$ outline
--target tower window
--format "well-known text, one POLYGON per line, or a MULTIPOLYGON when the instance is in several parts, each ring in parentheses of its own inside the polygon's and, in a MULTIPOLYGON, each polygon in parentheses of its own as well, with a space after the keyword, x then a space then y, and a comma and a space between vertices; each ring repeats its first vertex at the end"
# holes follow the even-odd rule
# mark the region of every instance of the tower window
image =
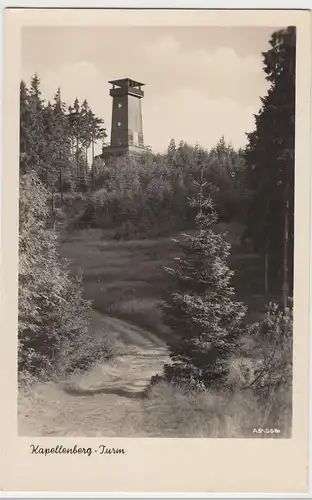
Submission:
POLYGON ((118 108, 121 108, 122 107, 122 103, 118 103, 118 108))
POLYGON ((121 122, 119 122, 117 124, 119 128, 121 126, 121 122))

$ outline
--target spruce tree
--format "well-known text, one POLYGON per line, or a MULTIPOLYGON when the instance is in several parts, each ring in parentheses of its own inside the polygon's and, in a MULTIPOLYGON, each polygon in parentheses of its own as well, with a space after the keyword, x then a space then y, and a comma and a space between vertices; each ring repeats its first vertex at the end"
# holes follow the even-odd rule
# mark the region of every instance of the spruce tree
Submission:
POLYGON ((29 96, 29 92, 26 85, 24 81, 21 81, 20 86, 20 172, 25 173, 27 169, 29 158, 27 153, 29 145, 29 139, 31 123, 30 114, 29 96))
POLYGON ((45 181, 46 171, 42 159, 45 153, 46 146, 44 132, 44 112, 45 104, 41 94, 40 85, 40 79, 36 73, 31 79, 29 93, 29 99, 28 99, 30 111, 30 121, 29 138, 27 152, 29 159, 29 164, 33 170, 35 170, 39 175, 42 181, 45 181))
POLYGON ((92 139, 91 126, 92 128, 92 118, 91 111, 88 104, 87 100, 85 99, 82 104, 81 109, 80 117, 81 127, 81 143, 83 152, 85 157, 86 169, 83 173, 87 175, 88 173, 88 151, 91 145, 92 139))
POLYGON ((72 185, 73 171, 73 163, 71 160, 71 141, 69 124, 67 115, 66 114, 66 106, 64 102, 62 102, 60 89, 59 87, 54 97, 53 108, 53 141, 57 150, 56 161, 56 167, 58 179, 58 187, 61 197, 61 205, 63 200, 62 201, 63 186, 66 181, 68 185, 72 185))
POLYGON ((71 141, 75 157, 76 171, 77 182, 80 176, 79 165, 80 142, 81 138, 81 118, 80 105, 77 97, 74 102, 73 107, 69 106, 68 110, 69 114, 69 118, 71 141))
POLYGON ((165 377, 172 382, 181 383, 220 387, 227 374, 227 361, 237 347, 237 343, 243 329, 242 320, 247 310, 242 303, 235 301, 234 289, 229 285, 233 274, 227 264, 230 248, 223 234, 216 234, 213 230, 217 217, 211 197, 205 198, 200 194, 190 201, 190 205, 197 210, 196 222, 197 230, 195 236, 183 234, 183 241, 177 241, 180 256, 175 257, 175 266, 165 268, 169 278, 169 286, 161 304, 164 321, 171 331, 169 346, 172 363, 165 366, 165 377))
POLYGON ((284 303, 286 308, 288 298, 293 292, 294 213, 294 160, 295 144, 296 46, 296 28, 291 26, 273 33, 270 42, 270 49, 263 53, 264 71, 270 86, 266 96, 261 99, 262 106, 259 112, 255 117, 256 127, 252 133, 247 134, 248 140, 245 156, 248 168, 247 173, 248 186, 251 192, 248 214, 246 236, 253 239, 256 252, 263 256, 265 272, 264 281, 266 290, 278 294, 283 287, 284 303))
POLYGON ((176 151, 176 144, 174 139, 172 138, 168 146, 166 156, 168 163, 171 166, 175 166, 174 159, 175 161, 176 151))

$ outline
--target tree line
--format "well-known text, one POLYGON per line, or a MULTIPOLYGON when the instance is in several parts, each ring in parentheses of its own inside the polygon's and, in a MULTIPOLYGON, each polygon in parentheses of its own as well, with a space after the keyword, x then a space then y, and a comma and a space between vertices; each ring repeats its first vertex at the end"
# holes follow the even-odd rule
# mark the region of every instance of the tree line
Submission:
POLYGON ((203 173, 206 183, 204 194, 213 193, 221 220, 226 221, 244 218, 244 203, 246 199, 244 188, 244 163, 242 151, 236 151, 222 137, 215 147, 208 151, 198 145, 192 146, 183 141, 178 144, 171 140, 166 153, 162 154, 147 153, 145 157, 138 160, 134 158, 113 159, 103 166, 94 182, 84 218, 78 223, 114 229, 117 238, 145 238, 169 235, 176 231, 194 226, 194 211, 189 205, 187 200, 195 194, 198 189, 196 183, 203 173))
POLYGON ((106 133, 103 120, 95 115, 85 98, 81 105, 77 97, 72 105, 67 106, 61 99, 61 90, 57 89, 52 102, 46 102, 42 97, 39 78, 36 73, 31 79, 29 89, 22 80, 20 86, 20 173, 35 172, 52 195, 52 206, 54 210, 54 195, 57 190, 61 195, 68 190, 81 190, 86 183, 86 179, 93 175, 94 155, 94 142, 105 139, 106 133), (88 153, 92 149, 91 169, 88 160, 88 153))

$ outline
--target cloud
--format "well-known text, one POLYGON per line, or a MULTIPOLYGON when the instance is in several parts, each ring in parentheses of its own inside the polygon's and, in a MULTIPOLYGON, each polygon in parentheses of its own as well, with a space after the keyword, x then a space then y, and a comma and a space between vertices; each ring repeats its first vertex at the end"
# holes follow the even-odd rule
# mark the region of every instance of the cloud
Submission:
POLYGON ((246 133, 254 128, 254 120, 253 115, 258 109, 260 102, 255 107, 242 105, 235 101, 226 98, 220 99, 212 99, 204 93, 188 88, 184 88, 167 95, 165 99, 161 99, 152 105, 146 102, 144 108, 145 142, 153 146, 158 150, 163 151, 169 142, 172 137, 178 142, 183 139, 192 144, 198 143, 208 148, 216 144, 222 135, 237 148, 243 146, 246 142, 246 133), (148 115, 154 119, 145 119, 148 115))
POLYGON ((94 96, 94 91, 99 85, 102 79, 101 76, 101 71, 92 62, 84 61, 79 61, 69 64, 63 64, 56 69, 52 68, 45 69, 39 76, 41 79, 41 84, 43 95, 49 99, 54 95, 59 85, 61 89, 62 100, 71 102, 77 95, 81 100, 86 97, 92 100, 92 96, 94 96))
POLYGON ((243 101, 247 104, 252 104, 257 92, 265 92, 265 81, 263 76, 261 54, 257 55, 239 56, 232 47, 222 47, 210 52, 202 48, 194 48, 182 47, 180 43, 172 37, 162 37, 150 46, 144 49, 145 60, 144 65, 150 72, 150 80, 151 84, 158 79, 157 75, 163 74, 162 88, 164 92, 173 87, 190 86, 204 90, 213 98, 229 98, 233 100, 243 101), (168 50, 164 51, 166 46, 168 50))
POLYGON ((146 53, 147 57, 157 61, 161 60, 164 61, 163 57, 164 59, 169 58, 176 57, 180 48, 180 42, 172 35, 166 35, 159 38, 153 43, 149 46, 144 46, 143 50, 146 53))

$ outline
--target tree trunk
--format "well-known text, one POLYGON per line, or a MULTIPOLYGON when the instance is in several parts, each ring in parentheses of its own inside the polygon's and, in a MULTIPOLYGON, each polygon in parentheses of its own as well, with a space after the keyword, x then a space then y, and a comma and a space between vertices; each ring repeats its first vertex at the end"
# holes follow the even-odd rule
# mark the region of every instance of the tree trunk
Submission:
POLYGON ((60 199, 60 205, 62 208, 63 202, 63 194, 62 177, 62 167, 60 167, 59 174, 59 183, 60 199))
POLYGON ((266 236, 265 249, 265 254, 264 258, 265 262, 264 263, 265 267, 264 272, 265 292, 266 296, 269 292, 268 273, 268 262, 269 258, 268 243, 268 239, 266 236))
POLYGON ((282 285, 283 293, 283 302, 284 312, 287 313, 289 293, 288 272, 288 257, 289 235, 289 201, 288 190, 286 187, 285 198, 284 226, 283 257, 283 287, 282 285))
POLYGON ((54 188, 52 188, 52 215, 55 215, 55 199, 54 192, 54 188))
POLYGON ((94 180, 94 142, 92 138, 92 173, 91 171, 92 176, 92 180, 94 180))
POLYGON ((79 142, 77 137, 76 140, 76 161, 77 177, 77 181, 79 178, 79 142))

